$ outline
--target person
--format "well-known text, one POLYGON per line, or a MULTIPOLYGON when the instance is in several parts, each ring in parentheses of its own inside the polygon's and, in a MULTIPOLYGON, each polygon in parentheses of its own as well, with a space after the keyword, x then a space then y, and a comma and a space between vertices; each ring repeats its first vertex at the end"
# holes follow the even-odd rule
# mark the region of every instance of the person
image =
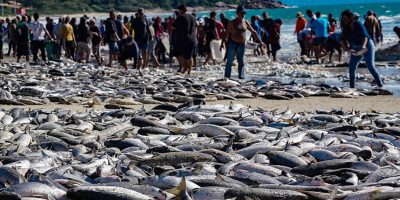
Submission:
POLYGON ((8 51, 7 56, 9 56, 11 55, 11 51, 13 51, 12 55, 15 57, 16 55, 16 47, 17 41, 15 36, 15 32, 17 27, 16 28, 16 23, 17 23, 16 19, 12 19, 10 24, 9 22, 8 25, 8 29, 7 27, 8 33, 8 37, 9 47, 8 51))
POLYGON ((117 18, 116 17, 116 12, 113 10, 111 10, 109 14, 110 14, 110 18, 109 18, 104 22, 105 24, 105 33, 104 40, 106 44, 107 42, 109 49, 109 62, 108 67, 112 67, 112 63, 117 57, 118 53, 118 49, 117 42, 121 41, 120 40, 120 38, 118 35, 116 25, 117 18))
POLYGON ((17 24, 17 28, 15 33, 17 44, 17 62, 19 62, 21 57, 24 56, 26 57, 26 62, 29 62, 29 37, 30 37, 28 24, 27 23, 27 16, 23 15, 21 18, 21 21, 17 24))
POLYGON ((155 52, 157 57, 157 61, 162 61, 164 64, 167 63, 166 55, 167 51, 167 50, 162 41, 165 38, 169 39, 169 35, 164 31, 167 30, 167 25, 165 21, 165 23, 159 22, 161 21, 161 17, 160 19, 156 18, 155 23, 152 25, 154 26, 156 43, 155 52))
POLYGON ((333 33, 335 32, 337 27, 337 23, 336 19, 334 19, 332 14, 328 14, 329 30, 328 29, 329 34, 333 33))
POLYGON ((39 15, 38 13, 34 13, 34 21, 30 23, 30 28, 32 32, 31 48, 33 57, 33 61, 36 62, 38 61, 38 55, 37 55, 39 50, 41 51, 41 55, 42 61, 46 61, 45 41, 44 41, 46 36, 51 40, 53 40, 52 36, 49 33, 45 27, 45 25, 39 21, 39 15))
POLYGON ((207 55, 205 60, 205 64, 206 64, 210 61, 208 60, 212 60, 214 65, 216 65, 216 61, 215 58, 213 58, 211 47, 211 42, 214 40, 220 40, 217 28, 216 17, 217 13, 214 11, 213 10, 210 14, 210 18, 208 19, 204 28, 205 28, 206 35, 205 40, 206 40, 205 44, 205 48, 207 55))
POLYGON ((74 59, 78 62, 87 61, 89 61, 90 51, 89 44, 91 37, 91 33, 89 27, 86 23, 86 18, 82 17, 81 16, 79 25, 77 27, 77 34, 76 38, 77 44, 77 48, 76 59, 74 59))
POLYGON ((48 33, 52 34, 54 29, 54 22, 52 18, 48 17, 46 17, 46 29, 48 33))
POLYGON ((376 17, 373 16, 374 11, 370 10, 367 12, 367 16, 365 20, 364 24, 367 30, 367 32, 371 38, 374 42, 376 45, 377 41, 376 39, 380 32, 380 28, 379 23, 376 17))
POLYGON ((73 60, 75 56, 76 41, 73 26, 68 22, 70 22, 70 18, 68 17, 66 17, 64 21, 63 28, 62 26, 61 33, 65 50, 66 54, 66 57, 73 60))
POLYGON ((316 15, 313 15, 315 14, 311 11, 313 10, 308 9, 307 11, 306 9, 306 14, 308 18, 307 20, 307 24, 306 28, 310 28, 311 29, 312 24, 314 21, 315 19, 316 21, 316 15))
POLYGON ((194 16, 190 14, 187 14, 187 10, 186 6, 182 4, 178 8, 179 15, 172 25, 174 32, 176 38, 174 42, 174 53, 179 63, 180 68, 178 72, 183 73, 187 72, 189 76, 192 70, 193 62, 193 57, 195 56, 196 46, 197 46, 196 31, 197 22, 194 16))
POLYGON ((92 51, 93 54, 98 63, 99 66, 103 64, 104 60, 101 58, 100 51, 100 44, 102 40, 102 36, 99 28, 96 24, 95 20, 93 19, 92 18, 89 22, 90 31, 91 35, 92 51))
POLYGON ((75 17, 73 17, 72 19, 71 17, 69 24, 72 26, 74 35, 76 36, 77 34, 78 29, 77 28, 77 23, 76 25, 77 21, 75 17))
POLYGON ((256 42, 260 43, 260 39, 258 38, 257 33, 251 26, 248 21, 245 20, 245 16, 246 12, 244 6, 238 6, 236 11, 237 17, 228 24, 227 30, 227 34, 229 38, 229 41, 227 49, 228 53, 227 54, 227 61, 225 69, 225 78, 230 80, 231 76, 232 66, 235 55, 238 61, 239 66, 238 67, 238 71, 239 79, 244 79, 244 57, 245 53, 246 33, 247 30, 251 32, 256 41, 256 42))
MULTIPOLYGON (((153 18, 152 21, 153 21, 152 25, 149 25, 148 34, 149 39, 148 45, 147 52, 146 52, 148 56, 148 63, 150 60, 150 58, 153 58, 155 66, 155 67, 159 67, 160 66, 160 62, 159 64, 157 57, 155 53, 156 44, 157 42, 156 35, 156 31, 153 25, 155 24, 155 21, 156 19, 153 18)), ((159 22, 157 23, 159 23, 161 27, 161 19, 162 18, 157 19, 159 22)))
POLYGON ((297 39, 300 46, 301 52, 301 56, 306 55, 305 45, 303 40, 303 36, 302 38, 301 35, 305 28, 306 28, 307 22, 302 13, 300 12, 299 11, 296 15, 297 19, 296 21, 296 25, 294 33, 295 34, 297 35, 297 39))
MULTIPOLYGON (((395 26, 393 30, 395 33, 399 38, 400 40, 400 27, 396 26, 396 28, 395 26)), ((400 44, 400 41, 399 42, 400 44)))
POLYGON ((354 20, 352 11, 348 10, 344 10, 341 15, 341 26, 343 31, 342 34, 342 43, 344 50, 349 51, 351 55, 349 65, 350 88, 355 88, 355 80, 356 70, 359 63, 362 60, 363 56, 369 71, 372 75, 377 83, 378 87, 382 87, 383 83, 381 79, 378 71, 375 66, 375 49, 374 44, 365 27, 361 22, 354 20))
POLYGON ((226 29, 228 25, 230 21, 228 18, 227 19, 224 13, 220 13, 220 18, 221 22, 226 29))
MULTIPOLYGON (((227 35, 226 34, 226 30, 230 21, 230 20, 226 18, 224 13, 221 13, 220 16, 221 23, 222 23, 224 28, 224 32, 221 36, 222 41, 220 50, 222 50, 224 46, 227 46, 228 44, 228 40, 226 39, 227 35)), ((225 60, 227 59, 227 51, 225 51, 224 61, 225 60)))
POLYGON ((281 49, 280 42, 280 28, 282 24, 282 20, 281 19, 277 19, 273 21, 275 22, 274 23, 269 32, 271 33, 270 37, 271 51, 273 57, 273 61, 277 61, 276 54, 277 56, 277 51, 281 49))
POLYGON ((65 17, 60 17, 57 24, 55 25, 53 29, 52 36, 54 38, 55 42, 56 53, 55 58, 60 58, 61 56, 61 52, 63 44, 63 41, 61 31, 63 26, 64 18, 65 17))
MULTIPOLYGON (((126 28, 124 25, 122 20, 122 16, 121 15, 117 15, 117 20, 115 22, 117 33, 117 34, 120 39, 124 37, 123 36, 124 34, 128 34, 129 30, 128 32, 126 28)), ((122 45, 119 40, 117 43, 118 49, 120 52, 122 49, 122 45)))
POLYGON ((376 35, 376 39, 377 43, 383 43, 383 29, 381 21, 377 16, 376 12, 374 12, 373 15, 377 20, 378 21, 379 29, 376 35))
POLYGON ((119 55, 118 60, 125 70, 128 70, 128 66, 126 60, 132 58, 133 58, 134 61, 133 66, 134 69, 138 68, 140 72, 140 67, 136 66, 138 65, 139 53, 139 48, 132 36, 130 36, 124 35, 123 39, 121 41, 121 48, 122 46, 120 57, 119 55))
POLYGON ((315 56, 317 61, 318 64, 320 56, 322 56, 323 47, 325 44, 329 35, 328 33, 329 25, 328 20, 325 18, 321 17, 321 13, 317 11, 316 15, 316 19, 312 21, 311 28, 315 33, 315 37, 313 41, 313 51, 315 52, 315 56))
POLYGON ((263 33, 262 42, 266 45, 268 57, 269 56, 271 55, 271 42, 269 36, 272 34, 268 31, 274 30, 270 27, 273 27, 274 21, 271 17, 269 17, 268 13, 264 12, 262 14, 263 19, 262 28, 264 29, 263 33))
POLYGON ((160 66, 161 65, 159 61, 159 59, 163 59, 165 61, 166 59, 165 54, 166 50, 162 42, 162 38, 165 37, 164 32, 164 28, 162 24, 162 19, 161 17, 157 17, 154 22, 153 24, 154 34, 154 41, 155 45, 153 50, 154 51, 150 52, 154 58, 156 66, 160 66))
POLYGON ((144 9, 138 9, 137 14, 138 14, 136 18, 134 20, 132 24, 132 25, 134 32, 134 39, 138 46, 141 53, 139 64, 138 66, 144 68, 148 67, 148 52, 150 36, 149 28, 149 24, 144 13, 144 9))
POLYGON ((128 17, 129 16, 124 16, 123 19, 123 23, 126 28, 129 32, 128 34, 130 35, 132 33, 130 32, 132 27, 130 26, 132 25, 128 17))
POLYGON ((358 13, 353 13, 353 17, 354 21, 358 21, 360 18, 360 14, 358 13))
POLYGON ((198 42, 197 51, 196 51, 198 56, 203 57, 205 57, 207 52, 206 47, 206 37, 205 22, 204 18, 200 18, 198 21, 197 32, 197 40, 198 42))
MULTIPOLYGON (((251 16, 251 20, 250 20, 252 28, 257 32, 258 38, 261 38, 262 36, 262 29, 259 22, 260 18, 259 16, 251 16)), ((254 55, 257 56, 264 55, 264 53, 261 45, 260 45, 255 49, 254 50, 254 55)), ((253 37, 251 37, 251 40, 253 41, 257 40, 253 37)))
POLYGON ((1 19, 0 22, 0 29, 1 27, 0 32, 0 60, 3 60, 3 40, 5 33, 6 32, 4 28, 3 29, 5 21, 1 19))

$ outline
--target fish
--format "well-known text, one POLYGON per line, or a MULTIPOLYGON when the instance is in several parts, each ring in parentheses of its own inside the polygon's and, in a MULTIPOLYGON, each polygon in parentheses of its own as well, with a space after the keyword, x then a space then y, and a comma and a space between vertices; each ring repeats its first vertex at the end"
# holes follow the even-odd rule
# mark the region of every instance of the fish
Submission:
POLYGON ((103 199, 108 199, 135 200, 149 200, 154 199, 149 196, 142 194, 138 192, 120 187, 108 186, 80 186, 68 190, 67 193, 67 197, 72 200, 86 199, 90 200, 103 199))

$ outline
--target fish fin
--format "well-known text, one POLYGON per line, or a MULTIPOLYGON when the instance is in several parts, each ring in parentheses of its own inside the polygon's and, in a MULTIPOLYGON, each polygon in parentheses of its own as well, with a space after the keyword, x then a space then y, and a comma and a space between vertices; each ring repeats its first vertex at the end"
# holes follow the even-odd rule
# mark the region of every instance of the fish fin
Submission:
POLYGON ((338 190, 338 186, 336 184, 335 186, 331 193, 330 192, 329 200, 333 200, 336 199, 337 194, 338 190))
POLYGON ((400 167, 391 162, 387 160, 385 161, 392 167, 397 170, 400 170, 400 167))
POLYGON ((186 191, 187 189, 186 182, 186 178, 184 177, 183 176, 178 186, 169 190, 166 191, 168 192, 175 195, 180 195, 181 193, 186 191))
POLYGON ((171 128, 171 129, 173 133, 177 134, 181 134, 181 132, 185 129, 177 126, 174 127, 171 128))
POLYGON ((223 177, 221 177, 223 176, 218 173, 216 173, 216 178, 215 179, 219 181, 225 181, 223 177))
POLYGON ((48 195, 47 200, 56 200, 52 195, 48 195))

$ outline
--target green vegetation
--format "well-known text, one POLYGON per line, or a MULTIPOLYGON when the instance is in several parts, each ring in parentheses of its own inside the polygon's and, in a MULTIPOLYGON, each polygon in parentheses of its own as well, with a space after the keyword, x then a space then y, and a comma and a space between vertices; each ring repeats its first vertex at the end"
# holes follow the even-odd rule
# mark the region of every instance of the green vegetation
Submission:
MULTIPOLYGON (((59 13, 67 14, 71 13, 92 12, 107 12, 111 9, 115 9, 119 11, 126 12, 135 12, 138 8, 153 9, 157 8, 166 9, 176 8, 179 5, 183 3, 191 7, 201 6, 210 7, 214 7, 215 3, 221 1, 221 0, 22 0, 17 1, 21 3, 26 7, 33 7, 34 11, 38 11, 42 13, 52 14, 59 13)), ((222 1, 226 3, 233 4, 237 4, 241 0, 223 0, 222 1)))

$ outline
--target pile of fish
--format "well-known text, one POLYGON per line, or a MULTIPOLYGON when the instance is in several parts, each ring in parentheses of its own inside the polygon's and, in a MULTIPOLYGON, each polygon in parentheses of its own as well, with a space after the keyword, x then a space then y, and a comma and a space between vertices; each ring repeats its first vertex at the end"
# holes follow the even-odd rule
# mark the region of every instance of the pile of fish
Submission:
MULTIPOLYGON (((311 96, 329 96, 339 98, 350 98, 368 95, 392 95, 392 92, 383 89, 353 90, 348 90, 338 87, 325 84, 317 85, 299 84, 294 81, 288 84, 284 84, 277 81, 250 80, 246 81, 240 81, 217 79, 223 74, 221 70, 218 76, 214 77, 207 73, 203 75, 199 74, 192 77, 185 77, 176 75, 175 69, 153 70, 140 72, 133 70, 124 73, 120 68, 99 67, 89 64, 81 64, 66 60, 62 62, 51 62, 40 65, 28 63, 24 65, 5 61, 0 68, 0 104, 15 105, 44 105, 52 103, 67 104, 78 104, 90 106, 106 104, 106 108, 124 108, 130 105, 174 103, 182 103, 192 100, 197 102, 201 101, 234 100, 238 98, 251 98, 262 97, 270 99, 286 100, 311 96)), ((286 67, 269 67, 273 72, 278 73, 286 67)), ((297 74, 297 68, 280 75, 297 74)), ((249 71, 255 70, 249 67, 249 71)))
POLYGON ((387 114, 372 112, 347 112, 337 110, 294 113, 288 110, 281 113, 251 108, 239 104, 223 105, 195 105, 194 100, 181 105, 161 104, 150 110, 118 110, 77 112, 61 109, 51 111, 14 109, 0 111, 0 199, 14 200, 27 199, 84 200, 191 199, 197 200, 242 199, 364 199, 394 199, 400 197, 400 114, 387 114))

